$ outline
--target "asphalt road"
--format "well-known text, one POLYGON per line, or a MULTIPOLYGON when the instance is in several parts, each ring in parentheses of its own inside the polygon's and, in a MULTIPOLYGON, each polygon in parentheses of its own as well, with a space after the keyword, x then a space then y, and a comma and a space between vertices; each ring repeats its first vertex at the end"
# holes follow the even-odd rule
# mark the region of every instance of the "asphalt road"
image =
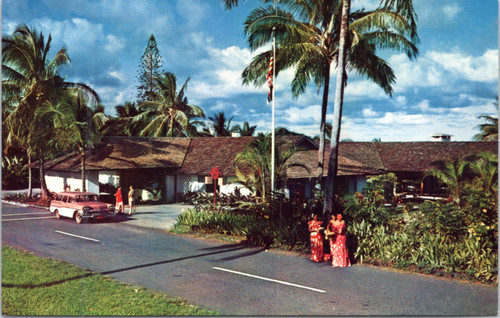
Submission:
POLYGON ((347 268, 333 268, 327 263, 312 263, 308 258, 279 253, 271 253, 264 250, 169 234, 161 230, 128 225, 120 220, 104 223, 77 224, 71 220, 59 220, 45 210, 13 206, 2 204, 2 243, 31 251, 39 255, 68 261, 82 267, 111 276, 120 281, 163 292, 171 296, 183 298, 194 304, 219 311, 226 315, 289 316, 340 315, 344 316, 365 315, 418 315, 468 315, 473 316, 497 314, 497 288, 457 282, 418 275, 393 272, 367 266, 357 265, 347 268))

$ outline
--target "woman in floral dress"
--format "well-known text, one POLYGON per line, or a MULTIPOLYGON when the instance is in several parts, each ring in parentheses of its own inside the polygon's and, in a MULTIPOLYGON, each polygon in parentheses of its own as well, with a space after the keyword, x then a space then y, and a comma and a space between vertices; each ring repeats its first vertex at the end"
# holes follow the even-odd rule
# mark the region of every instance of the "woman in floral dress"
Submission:
POLYGON ((311 249, 312 254, 310 259, 315 262, 319 262, 323 261, 323 236, 319 229, 321 229, 322 221, 318 220, 318 215, 313 213, 313 220, 308 222, 308 228, 310 233, 311 249))
POLYGON ((330 246, 332 262, 332 267, 344 267, 351 266, 348 251, 346 244, 346 227, 345 222, 342 218, 342 214, 338 213, 336 216, 332 214, 332 219, 329 223, 327 227, 330 231, 336 234, 330 238, 330 246))

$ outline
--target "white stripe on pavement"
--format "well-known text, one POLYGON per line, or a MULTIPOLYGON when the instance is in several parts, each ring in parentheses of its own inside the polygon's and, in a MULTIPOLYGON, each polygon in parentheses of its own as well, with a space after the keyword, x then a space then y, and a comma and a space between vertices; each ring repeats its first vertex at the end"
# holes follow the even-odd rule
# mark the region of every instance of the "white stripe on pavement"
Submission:
POLYGON ((2 222, 13 221, 23 221, 27 220, 42 219, 55 218, 55 216, 48 216, 44 217, 38 217, 26 218, 10 219, 2 219, 2 222))
POLYGON ((99 240, 91 238, 86 237, 73 234, 60 231, 56 230, 55 231, 55 232, 66 235, 80 238, 93 241, 99 242, 99 240))
POLYGON ((325 293, 326 291, 314 288, 296 284, 278 280, 268 278, 254 275, 236 271, 231 270, 217 267, 212 267, 212 268, 217 270, 229 272, 231 273, 245 276, 259 279, 263 280, 277 283, 296 287, 310 290, 322 293, 325 293))
POLYGON ((47 214, 52 212, 39 212, 37 213, 25 213, 9 214, 3 213, 0 215, 5 216, 11 216, 28 215, 32 215, 47 214))

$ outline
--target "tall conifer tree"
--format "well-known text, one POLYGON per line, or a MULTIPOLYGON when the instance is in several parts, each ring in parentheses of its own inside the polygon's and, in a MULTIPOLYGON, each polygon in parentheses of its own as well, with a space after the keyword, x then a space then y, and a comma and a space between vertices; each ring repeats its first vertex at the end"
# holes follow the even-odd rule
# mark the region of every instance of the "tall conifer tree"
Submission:
POLYGON ((163 71, 159 69, 163 66, 163 59, 158 50, 156 40, 153 34, 151 34, 146 48, 141 58, 139 67, 138 78, 139 85, 137 86, 138 90, 137 98, 139 103, 146 101, 151 101, 151 93, 158 91, 154 78, 158 78, 163 71))

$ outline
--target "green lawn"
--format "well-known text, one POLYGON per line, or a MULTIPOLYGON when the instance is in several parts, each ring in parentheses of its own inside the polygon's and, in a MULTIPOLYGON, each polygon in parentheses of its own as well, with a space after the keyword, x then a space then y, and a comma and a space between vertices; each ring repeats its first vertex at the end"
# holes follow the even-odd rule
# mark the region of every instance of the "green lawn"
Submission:
POLYGON ((46 258, 37 257, 30 253, 22 252, 7 246, 2 246, 2 314, 12 316, 16 315, 27 316, 41 315, 46 316, 112 316, 116 315, 125 316, 179 316, 184 315, 193 316, 218 315, 215 311, 206 310, 190 305, 183 300, 170 298, 163 294, 155 293, 136 286, 132 286, 117 282, 109 277, 96 274, 90 271, 81 269, 69 263, 46 258))

